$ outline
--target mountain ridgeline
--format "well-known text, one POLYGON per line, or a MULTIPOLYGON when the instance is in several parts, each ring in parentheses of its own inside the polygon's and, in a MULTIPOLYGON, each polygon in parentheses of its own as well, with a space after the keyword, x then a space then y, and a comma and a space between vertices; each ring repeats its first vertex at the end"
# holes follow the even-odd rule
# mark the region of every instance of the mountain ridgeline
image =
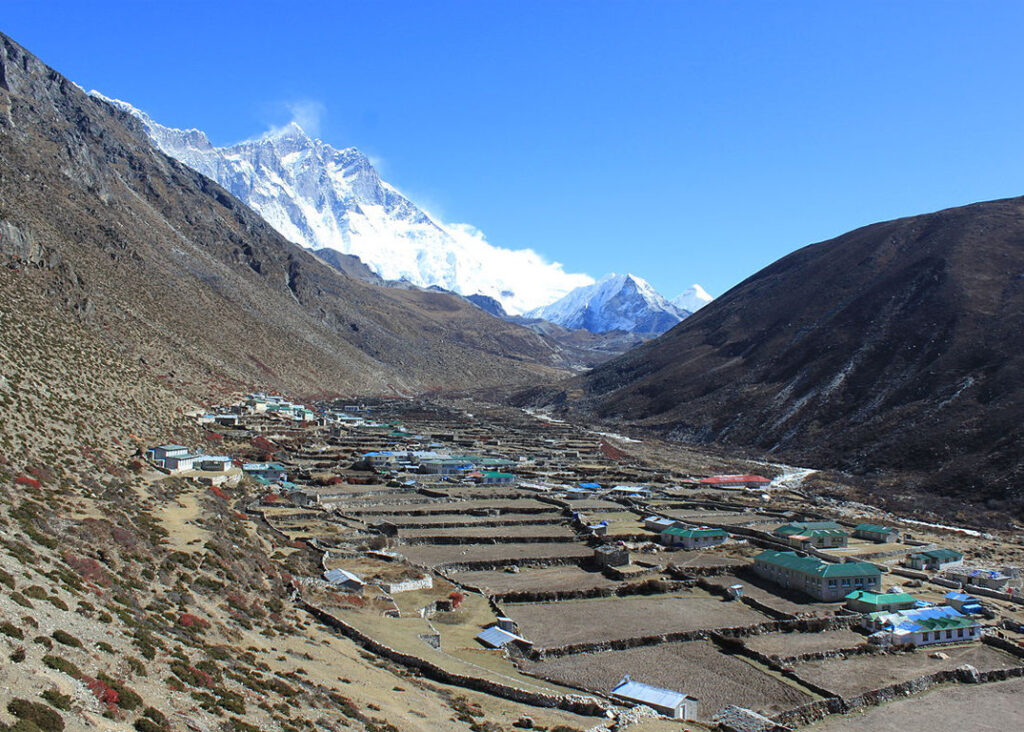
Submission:
POLYGON ((569 411, 648 428, 682 441, 748 447, 805 465, 872 475, 877 468, 903 472, 916 494, 953 496, 994 509, 1021 509, 1024 478, 1024 246, 1024 198, 976 204, 868 226, 794 252, 742 282, 661 337, 604 364, 545 399, 569 411))
POLYGON ((423 287, 435 286, 463 295, 482 294, 500 301, 507 312, 516 313, 556 299, 575 288, 593 281, 589 276, 564 272, 560 265, 549 263, 530 250, 513 250, 493 246, 471 226, 446 224, 422 209, 381 177, 367 156, 354 147, 338 149, 308 134, 294 122, 251 140, 216 148, 202 131, 165 127, 126 102, 109 99, 94 91, 90 93, 136 116, 161 151, 214 180, 251 207, 287 239, 317 251, 329 248, 358 257, 384 280, 405 281, 423 287))
POLYGON ((111 348, 190 395, 257 386, 292 393, 395 393, 516 383, 557 376, 567 364, 562 350, 543 336, 494 317, 455 295, 414 289, 374 286, 370 272, 348 276, 286 239, 218 184, 155 149, 136 117, 86 93, 7 38, 0 35, 0 262, 17 271, 19 283, 48 295, 70 320, 107 340, 111 348))

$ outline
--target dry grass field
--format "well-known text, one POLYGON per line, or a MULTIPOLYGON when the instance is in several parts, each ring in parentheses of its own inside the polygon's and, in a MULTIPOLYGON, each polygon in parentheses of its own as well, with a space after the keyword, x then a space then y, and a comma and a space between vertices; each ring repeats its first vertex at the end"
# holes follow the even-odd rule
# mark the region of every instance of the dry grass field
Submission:
POLYGON ((710 628, 730 627, 753 624, 765 621, 767 617, 740 603, 724 601, 701 590, 695 589, 669 595, 577 600, 547 603, 515 603, 505 607, 506 612, 518 622, 523 635, 542 648, 586 642, 596 642, 710 628))
POLYGON ((1004 732, 1024 729, 1024 679, 1016 679, 1007 681, 981 685, 947 685, 934 688, 923 694, 909 699, 902 699, 880 706, 868 708, 862 712, 830 717, 817 724, 803 728, 809 732, 890 732, 895 729, 904 732, 936 732, 944 730, 969 730, 973 732, 1004 732))
POLYGON ((492 594, 523 591, 539 591, 582 590, 597 587, 613 587, 622 583, 610 579, 598 572, 584 570, 574 564, 548 567, 523 569, 517 573, 511 573, 500 570, 458 572, 451 575, 455 581, 483 589, 492 594))
POLYGON ((845 697, 853 697, 871 690, 913 679, 937 671, 954 669, 967 663, 982 671, 1014 667, 1020 665, 1017 659, 1004 652, 978 643, 956 647, 944 647, 940 649, 949 659, 932 659, 928 652, 916 651, 911 653, 879 656, 867 655, 855 656, 844 659, 829 659, 795 664, 794 669, 799 676, 845 697))
POLYGON ((638 681, 676 690, 695 696, 700 700, 699 717, 706 720, 724 705, 735 704, 768 714, 782 711, 812 701, 811 696, 791 683, 761 670, 740 657, 722 654, 708 641, 693 641, 598 653, 572 655, 523 665, 524 670, 558 682, 599 690, 609 690, 627 673, 638 681))
POLYGON ((769 656, 788 658, 803 654, 839 649, 853 648, 866 642, 866 637, 851 630, 836 630, 817 633, 790 632, 786 633, 772 633, 744 638, 744 645, 751 649, 769 656))
POLYGON ((486 561, 520 563, 551 558, 583 558, 592 556, 592 549, 582 544, 559 542, 555 543, 519 543, 452 545, 422 544, 401 546, 396 549, 415 564, 430 566, 463 562, 486 561))
POLYGON ((495 526, 464 526, 454 525, 442 528, 408 529, 402 529, 398 532, 400 537, 410 539, 428 537, 456 536, 461 537, 501 538, 510 537, 529 538, 550 537, 573 542, 576 538, 575 532, 564 526, 548 524, 529 524, 527 525, 495 526))

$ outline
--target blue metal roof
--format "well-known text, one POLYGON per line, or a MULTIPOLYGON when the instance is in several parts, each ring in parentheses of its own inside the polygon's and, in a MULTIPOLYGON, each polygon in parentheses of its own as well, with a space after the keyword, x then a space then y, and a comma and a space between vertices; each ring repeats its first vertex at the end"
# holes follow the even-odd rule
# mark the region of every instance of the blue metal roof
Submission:
POLYGON ((675 708, 681 705, 689 698, 687 694, 649 685, 631 680, 630 676, 626 675, 614 689, 610 692, 619 697, 633 701, 663 708, 675 708))
POLYGON ((586 482, 584 483, 579 483, 579 487, 584 489, 588 489, 595 490, 601 488, 600 484, 593 482, 586 482))

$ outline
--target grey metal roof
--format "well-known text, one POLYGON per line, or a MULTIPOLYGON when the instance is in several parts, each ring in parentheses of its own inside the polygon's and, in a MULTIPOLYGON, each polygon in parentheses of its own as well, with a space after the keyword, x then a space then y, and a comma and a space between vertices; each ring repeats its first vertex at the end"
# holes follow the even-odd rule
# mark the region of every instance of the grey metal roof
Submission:
POLYGON ((520 641, 529 642, 520 636, 502 629, 496 625, 482 630, 476 637, 476 639, 493 648, 499 648, 513 641, 520 641))
POLYGON ((688 699, 694 700, 686 694, 633 681, 627 674, 614 689, 611 693, 624 699, 663 708, 675 708, 681 705, 688 699))
POLYGON ((364 585, 364 581, 356 575, 340 568, 336 568, 324 572, 324 579, 333 584, 341 584, 347 582, 355 582, 364 585))

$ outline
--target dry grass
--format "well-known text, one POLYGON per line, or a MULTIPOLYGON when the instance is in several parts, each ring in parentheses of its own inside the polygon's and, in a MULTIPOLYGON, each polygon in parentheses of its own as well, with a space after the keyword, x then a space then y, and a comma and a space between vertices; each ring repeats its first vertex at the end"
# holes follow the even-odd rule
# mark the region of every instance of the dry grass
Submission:
POLYGON ((564 601, 552 603, 535 603, 509 604, 504 609, 518 622, 523 635, 540 647, 553 647, 584 642, 596 642, 708 628, 720 628, 753 624, 765 621, 765 616, 740 603, 724 601, 703 591, 695 589, 670 595, 653 597, 641 596, 564 601))

